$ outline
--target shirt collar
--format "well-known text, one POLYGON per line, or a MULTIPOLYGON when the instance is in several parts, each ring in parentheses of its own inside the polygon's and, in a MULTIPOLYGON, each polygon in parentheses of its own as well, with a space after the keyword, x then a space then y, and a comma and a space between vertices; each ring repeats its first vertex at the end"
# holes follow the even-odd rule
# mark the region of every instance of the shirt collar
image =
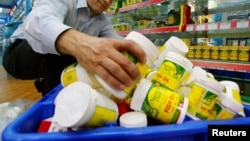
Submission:
MULTIPOLYGON (((89 9, 87 4, 87 0, 78 0, 77 2, 77 6, 78 10, 80 8, 88 8, 89 9)), ((103 11, 100 15, 96 16, 98 18, 102 20, 106 18, 104 18, 104 13, 103 11)))
POLYGON ((84 8, 88 7, 87 4, 87 0, 78 0, 77 3, 77 8, 84 8))

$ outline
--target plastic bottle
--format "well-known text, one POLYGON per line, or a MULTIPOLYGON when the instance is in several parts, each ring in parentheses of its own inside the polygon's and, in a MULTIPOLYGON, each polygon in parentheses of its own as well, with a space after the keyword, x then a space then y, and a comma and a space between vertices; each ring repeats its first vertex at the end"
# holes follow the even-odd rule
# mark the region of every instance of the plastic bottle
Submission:
POLYGON ((154 65, 157 69, 159 67, 165 58, 167 53, 167 52, 171 51, 179 54, 183 56, 187 56, 185 55, 187 54, 189 49, 187 45, 186 45, 184 41, 179 38, 175 36, 171 36, 164 44, 164 45, 160 47, 159 52, 160 53, 159 56, 155 62, 154 61, 154 65))
POLYGON ((212 46, 211 49, 211 54, 210 52, 211 56, 210 58, 215 60, 219 59, 219 47, 217 46, 212 46))
MULTIPOLYGON (((152 71, 152 69, 153 63, 158 56, 158 50, 157 48, 150 40, 140 33, 133 31, 132 31, 124 38, 127 40, 132 40, 139 44, 140 47, 145 51, 146 55, 146 64, 139 63, 138 59, 136 58, 131 54, 125 52, 124 55, 126 56, 132 61, 136 64, 143 78, 145 78, 148 73, 152 71)), ((116 97, 120 99, 124 99, 127 97, 131 96, 139 80, 138 81, 134 81, 133 85, 129 87, 126 87, 122 93, 122 91, 118 91, 114 89, 108 84, 100 77, 97 75, 95 75, 96 78, 101 85, 111 94, 116 97)))
POLYGON ((182 85, 186 85, 190 87, 192 87, 197 79, 201 78, 207 75, 207 72, 205 70, 198 66, 195 66, 191 69, 190 74, 186 81, 184 81, 182 85))
MULTIPOLYGON (((220 81, 221 85, 222 83, 226 88, 226 90, 224 94, 228 95, 229 97, 233 99, 237 102, 242 105, 242 102, 240 94, 240 89, 237 83, 232 81, 226 80, 220 81)), ((238 114, 243 117, 246 117, 243 106, 241 110, 238 114)))
POLYGON ((229 53, 229 47, 227 46, 220 46, 219 49, 219 59, 222 60, 228 60, 229 56, 228 51, 229 53))
POLYGON ((175 91, 180 87, 184 80, 185 81, 186 81, 193 66, 192 62, 185 57, 177 53, 170 51, 169 52, 168 51, 164 60, 158 69, 152 80, 152 82, 157 83, 173 91, 175 91))
POLYGON ((128 128, 135 128, 142 127, 146 127, 148 123, 147 122, 147 118, 146 114, 145 114, 141 112, 134 111, 130 111, 130 112, 125 113, 120 116, 119 120, 120 126, 128 128))
POLYGON ((239 50, 238 59, 240 61, 249 61, 250 54, 249 53, 250 47, 248 46, 239 46, 239 50))
POLYGON ((53 118, 53 121, 57 123, 63 127, 80 127, 84 126, 89 127, 96 127, 103 126, 105 123, 110 122, 115 122, 117 119, 119 114, 118 111, 118 107, 116 103, 107 97, 101 94, 95 90, 85 83, 78 81, 73 83, 72 83, 66 87, 63 88, 58 94, 55 100, 55 110, 53 118))
POLYGON ((143 112, 149 116, 163 123, 169 124, 174 123, 182 123, 186 114, 187 109, 188 105, 188 99, 181 95, 170 90, 166 88, 155 84, 146 79, 141 79, 141 80, 137 87, 136 88, 131 101, 130 108, 135 111, 138 111, 143 112))
POLYGON ((70 84, 74 82, 79 81, 83 82, 89 85, 94 89, 102 87, 100 83, 98 82, 94 76, 94 74, 89 72, 76 62, 75 62, 64 69, 61 74, 61 83, 63 87, 65 87, 70 84))
POLYGON ((196 81, 192 88, 191 92, 188 95, 189 103, 187 115, 191 118, 195 120, 199 120, 203 119, 204 120, 208 119, 210 112, 214 106, 222 92, 224 88, 224 86, 217 81, 213 79, 207 78, 209 77, 204 76, 196 81))
POLYGON ((229 95, 223 94, 219 96, 219 100, 215 103, 214 107, 212 108, 210 116, 208 118, 209 120, 213 120, 215 119, 217 120, 230 119, 234 118, 240 111, 242 108, 243 110, 243 105, 239 103, 238 103, 233 99, 228 96, 229 95))

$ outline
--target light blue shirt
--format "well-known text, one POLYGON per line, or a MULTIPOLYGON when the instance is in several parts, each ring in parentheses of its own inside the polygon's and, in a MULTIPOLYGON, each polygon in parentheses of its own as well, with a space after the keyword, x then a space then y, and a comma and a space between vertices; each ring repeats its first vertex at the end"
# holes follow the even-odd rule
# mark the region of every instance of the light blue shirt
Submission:
POLYGON ((90 18, 90 10, 87 5, 87 0, 36 0, 34 4, 33 10, 28 14, 24 21, 13 34, 12 37, 14 39, 26 39, 32 47, 34 51, 44 54, 48 53, 55 54, 60 54, 56 50, 55 46, 55 42, 58 36, 64 31, 71 28, 81 31, 89 35, 96 36, 96 37, 121 38, 112 26, 108 17, 105 13, 103 13, 97 16, 90 18))

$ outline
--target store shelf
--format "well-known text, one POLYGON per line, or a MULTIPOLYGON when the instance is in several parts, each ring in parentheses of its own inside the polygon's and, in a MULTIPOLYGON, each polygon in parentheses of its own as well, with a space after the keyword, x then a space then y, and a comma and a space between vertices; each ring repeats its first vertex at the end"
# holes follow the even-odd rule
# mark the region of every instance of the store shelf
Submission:
POLYGON ((198 60, 190 59, 192 62, 194 66, 199 66, 205 68, 213 69, 226 70, 233 71, 246 72, 250 72, 250 63, 246 62, 237 62, 223 61, 215 60, 217 61, 205 60, 198 60))
POLYGON ((190 33, 191 34, 196 34, 196 36, 200 36, 201 38, 204 34, 204 31, 206 31, 206 35, 207 35, 210 37, 216 38, 217 37, 249 37, 250 29, 250 20, 233 20, 235 21, 221 22, 210 23, 196 24, 188 24, 185 31, 190 33))
POLYGON ((120 8, 115 12, 107 12, 108 15, 115 14, 113 13, 118 13, 132 10, 141 8, 143 7, 152 5, 165 2, 169 1, 167 0, 148 0, 150 1, 146 1, 141 3, 135 4, 128 6, 120 8))
MULTIPOLYGON (((217 4, 215 8, 209 8, 208 10, 208 14, 213 14, 229 12, 237 11, 242 10, 248 10, 250 6, 250 1, 238 2, 231 3, 233 2, 231 1, 227 1, 217 0, 217 4)), ((192 12, 192 16, 198 16, 203 15, 206 13, 203 11, 194 11, 196 12, 192 12)))
MULTIPOLYGON (((163 33, 174 32, 178 32, 179 30, 179 26, 168 26, 166 27, 160 27, 154 28, 144 29, 132 30, 134 31, 141 32, 139 33, 146 34, 152 34, 163 33)), ((126 30, 128 31, 119 31, 118 33, 121 35, 126 35, 130 32, 132 31, 130 30, 126 30)))
POLYGON ((210 23, 198 24, 193 24, 187 25, 186 31, 196 31, 213 30, 226 30, 237 29, 246 28, 250 28, 250 20, 237 20, 237 21, 221 22, 210 23))

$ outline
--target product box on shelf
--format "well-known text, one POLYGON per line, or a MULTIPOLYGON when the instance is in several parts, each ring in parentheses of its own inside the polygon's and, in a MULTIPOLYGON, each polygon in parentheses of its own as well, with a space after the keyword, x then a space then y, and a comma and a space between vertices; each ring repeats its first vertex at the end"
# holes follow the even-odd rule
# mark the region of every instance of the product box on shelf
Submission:
POLYGON ((187 141, 208 141, 208 125, 250 125, 250 105, 244 105, 246 116, 245 118, 237 118, 226 120, 202 120, 196 121, 187 119, 183 123, 179 124, 150 124, 146 127, 131 128, 127 128, 116 125, 116 124, 108 126, 89 129, 84 129, 79 131, 59 132, 41 133, 37 131, 42 120, 47 119, 53 116, 54 110, 54 101, 59 91, 64 87, 60 84, 56 87, 40 100, 34 104, 26 111, 7 126, 4 130, 2 134, 2 141, 51 141, 58 140, 62 141, 81 140, 118 140, 122 141, 129 140, 129 141, 134 140, 156 140, 187 141))

